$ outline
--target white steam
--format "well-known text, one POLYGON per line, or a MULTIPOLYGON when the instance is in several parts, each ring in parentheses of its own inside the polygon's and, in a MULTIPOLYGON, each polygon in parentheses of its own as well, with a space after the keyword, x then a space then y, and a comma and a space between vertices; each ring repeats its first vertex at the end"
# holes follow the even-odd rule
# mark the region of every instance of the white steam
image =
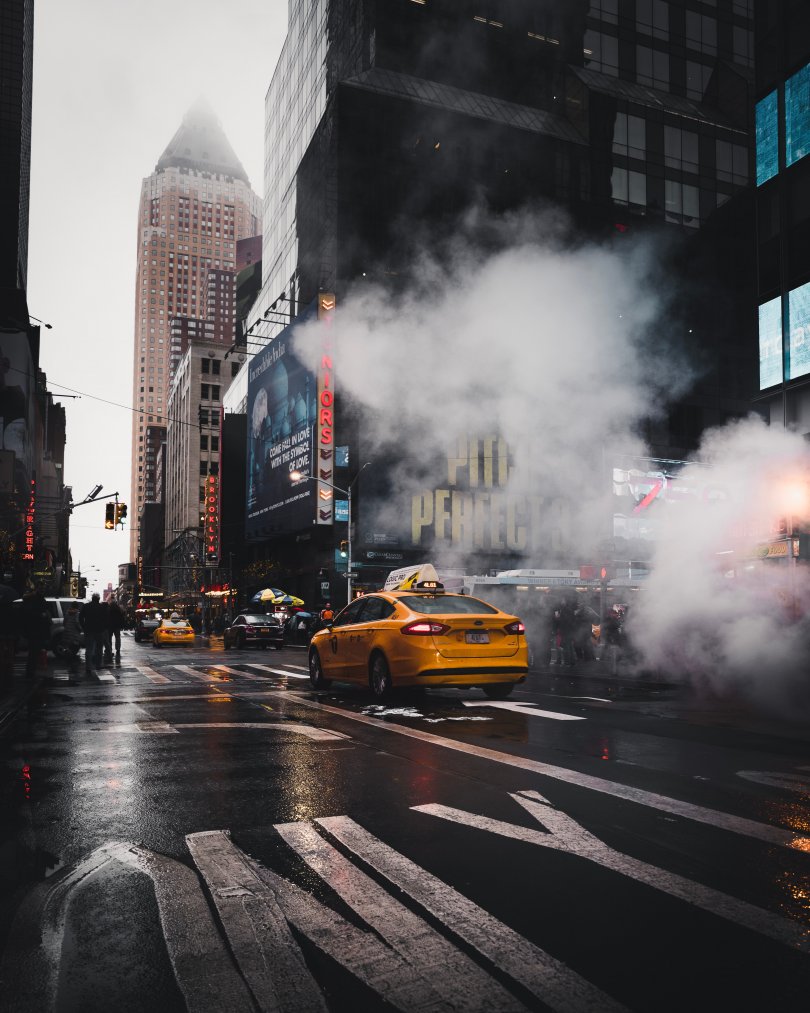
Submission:
POLYGON ((788 554, 762 558, 769 544, 773 553, 792 548, 783 533, 801 528, 810 513, 810 455, 804 438, 792 432, 768 428, 759 418, 753 417, 706 433, 697 459, 680 473, 677 484, 688 491, 666 514, 654 550, 651 576, 628 620, 629 632, 640 648, 644 666, 685 678, 717 694, 738 693, 759 702, 779 705, 784 711, 807 700, 808 628, 804 616, 810 603, 810 583, 805 559, 791 560, 788 554))

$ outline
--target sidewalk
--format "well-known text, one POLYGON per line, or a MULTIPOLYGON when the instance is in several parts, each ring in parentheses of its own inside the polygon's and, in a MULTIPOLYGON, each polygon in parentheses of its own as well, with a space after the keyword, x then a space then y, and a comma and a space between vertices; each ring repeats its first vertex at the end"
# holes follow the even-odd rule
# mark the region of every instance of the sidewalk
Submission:
POLYGON ((4 677, 0 687, 0 739, 4 736, 19 715, 26 710, 30 712, 44 705, 44 693, 51 672, 50 668, 37 672, 33 678, 28 678, 25 673, 25 655, 19 655, 15 660, 13 673, 4 677))

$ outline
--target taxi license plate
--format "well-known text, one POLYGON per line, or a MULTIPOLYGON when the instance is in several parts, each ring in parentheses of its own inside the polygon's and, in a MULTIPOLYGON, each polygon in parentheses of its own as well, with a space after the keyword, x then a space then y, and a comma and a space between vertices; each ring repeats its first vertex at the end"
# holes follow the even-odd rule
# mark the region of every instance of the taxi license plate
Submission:
POLYGON ((472 644, 488 644, 490 641, 488 632, 467 632, 465 636, 466 642, 472 644))

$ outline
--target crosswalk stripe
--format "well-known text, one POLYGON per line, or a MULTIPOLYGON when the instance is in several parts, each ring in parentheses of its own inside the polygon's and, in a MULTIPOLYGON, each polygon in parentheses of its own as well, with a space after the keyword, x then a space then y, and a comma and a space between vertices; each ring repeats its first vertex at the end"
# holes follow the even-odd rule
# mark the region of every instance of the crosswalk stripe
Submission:
POLYGON ((149 666, 135 665, 134 668, 138 672, 154 683, 167 683, 171 681, 165 676, 157 672, 149 666))
MULTIPOLYGON (((404 1013, 451 1013, 451 1008, 442 1001, 419 967, 411 967, 373 933, 355 926, 305 891, 256 862, 234 845, 224 831, 191 834, 186 838, 192 857, 205 878, 209 863, 213 863, 224 881, 219 894, 247 891, 256 900, 278 906, 291 926, 320 950, 382 998, 391 1007, 404 1013)), ((228 923, 223 920, 227 932, 228 923)))
POLYGON ((209 683, 220 681, 215 676, 200 672, 191 666, 183 665, 173 665, 172 668, 189 675, 203 682, 209 683))
POLYGON ((247 679, 248 680, 265 682, 270 681, 264 676, 259 676, 224 665, 211 666, 218 671, 226 674, 230 674, 247 679))
POLYGON ((288 670, 284 669, 270 667, 259 664, 251 664, 250 667, 262 671, 278 675, 286 676, 290 678, 301 679, 308 679, 309 675, 300 675, 288 670))
POLYGON ((528 990, 550 1008, 561 1013, 579 1013, 584 1010, 617 1011, 624 1008, 567 966, 538 947, 455 890, 379 840, 347 816, 317 819, 317 823, 349 850, 412 899, 494 965, 528 990))
POLYGON ((467 956, 360 870, 320 836, 311 823, 288 823, 274 825, 280 835, 303 859, 354 911, 412 966, 423 971, 439 994, 456 1010, 477 1013, 483 1009, 497 1010, 501 1013, 525 1010, 525 1006, 467 956))
POLYGON ((97 681, 103 683, 115 683, 116 681, 115 677, 112 673, 108 672, 101 672, 97 671, 95 674, 97 681))
POLYGON ((226 845, 226 840, 219 832, 191 834, 186 839, 193 859, 208 885, 236 961, 261 1010, 265 1011, 327 1011, 322 994, 312 978, 298 945, 276 900, 269 891, 264 891, 257 897, 254 889, 255 879, 226 845))

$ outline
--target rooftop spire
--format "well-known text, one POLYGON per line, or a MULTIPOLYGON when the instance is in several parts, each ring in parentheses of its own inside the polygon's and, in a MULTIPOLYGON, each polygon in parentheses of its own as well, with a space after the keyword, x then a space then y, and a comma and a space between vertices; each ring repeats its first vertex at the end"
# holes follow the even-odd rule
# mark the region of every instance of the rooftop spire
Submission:
POLYGON ((199 98, 184 116, 182 123, 162 154, 156 166, 156 171, 171 167, 186 168, 232 176, 250 184, 246 172, 232 148, 208 102, 203 98, 199 98))

